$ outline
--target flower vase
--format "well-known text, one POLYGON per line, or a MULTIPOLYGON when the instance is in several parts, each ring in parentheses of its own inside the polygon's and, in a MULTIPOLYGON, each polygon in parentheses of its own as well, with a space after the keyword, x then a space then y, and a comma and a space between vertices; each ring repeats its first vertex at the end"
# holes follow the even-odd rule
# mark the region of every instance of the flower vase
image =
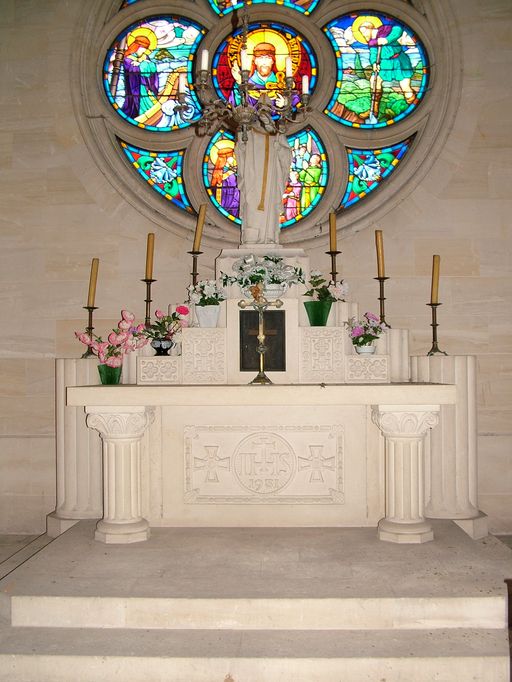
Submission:
POLYGON ((285 294, 287 289, 287 282, 281 283, 273 283, 265 284, 263 292, 263 296, 268 300, 276 300, 285 294))
POLYGON ((173 346, 173 341, 169 339, 152 339, 150 344, 155 351, 155 356, 168 356, 169 352, 173 346))
POLYGON ((196 317, 200 328, 213 328, 217 327, 219 317, 220 313, 220 305, 211 305, 201 306, 196 304, 195 309, 196 317))
POLYGON ((355 349, 357 354, 362 355, 371 355, 375 353, 376 349, 376 348, 372 343, 360 346, 354 346, 355 349))
POLYGON ((331 300, 316 300, 312 301, 305 301, 304 304, 309 321, 310 326, 326 326, 332 304, 331 300))
POLYGON ((101 384, 108 385, 112 385, 119 384, 121 376, 122 370, 122 366, 116 367, 112 367, 108 365, 104 364, 99 364, 98 368, 101 384))

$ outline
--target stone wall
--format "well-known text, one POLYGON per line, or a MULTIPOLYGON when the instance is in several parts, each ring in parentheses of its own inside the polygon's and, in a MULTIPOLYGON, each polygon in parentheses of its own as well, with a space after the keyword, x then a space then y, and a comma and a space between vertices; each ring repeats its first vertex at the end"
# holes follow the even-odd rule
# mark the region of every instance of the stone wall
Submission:
MULTIPOLYGON (((142 216, 118 194, 96 166, 81 135, 73 109, 73 51, 78 43, 82 5, 78 0, 37 2, 33 0, 2 0, 1 49, 0 216, 0 301, 3 332, 0 338, 0 495, 0 533, 35 533, 44 531, 46 513, 55 508, 54 357, 77 357, 82 351, 72 332, 84 326, 84 310, 91 257, 100 257, 95 326, 100 332, 116 323, 121 307, 133 310, 141 318, 144 313, 144 265, 146 234, 156 232, 154 303, 159 308, 183 297, 190 267, 186 253, 191 245, 142 216)), ((431 344, 429 296, 432 253, 441 255, 439 344, 449 354, 476 354, 478 359, 479 393, 480 508, 490 516, 491 530, 512 533, 512 314, 512 245, 510 219, 512 212, 512 94, 509 76, 512 59, 512 9, 508 0, 453 0, 463 55, 463 86, 460 107, 445 147, 424 180, 377 224, 339 240, 341 272, 350 285, 350 300, 358 300, 363 310, 378 310, 373 230, 376 226, 384 231, 387 283, 387 317, 392 326, 409 328, 412 354, 427 352, 431 344)), ((201 277, 211 276, 217 251, 205 242, 200 264, 201 277)), ((310 251, 313 265, 327 272, 326 243, 310 251)))

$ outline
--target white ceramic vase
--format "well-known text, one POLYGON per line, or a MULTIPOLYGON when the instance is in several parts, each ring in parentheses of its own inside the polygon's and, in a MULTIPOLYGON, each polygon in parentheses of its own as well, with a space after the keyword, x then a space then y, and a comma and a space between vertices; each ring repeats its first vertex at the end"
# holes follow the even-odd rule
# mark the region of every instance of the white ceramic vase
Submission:
POLYGON ((371 355, 375 353, 376 349, 376 348, 372 343, 361 346, 354 346, 355 349, 357 354, 362 355, 371 355))
POLYGON ((275 300, 279 298, 284 295, 287 289, 287 282, 275 284, 265 284, 263 295, 268 300, 275 300))
POLYGON ((217 327, 220 311, 220 305, 211 305, 203 306, 195 305, 195 312, 198 323, 200 328, 213 328, 217 327))

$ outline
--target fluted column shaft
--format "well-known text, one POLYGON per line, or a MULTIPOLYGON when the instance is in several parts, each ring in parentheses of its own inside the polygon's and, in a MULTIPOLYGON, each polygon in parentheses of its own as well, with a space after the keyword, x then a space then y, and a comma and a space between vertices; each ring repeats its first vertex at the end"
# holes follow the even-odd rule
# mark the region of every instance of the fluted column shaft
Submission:
POLYGON ((380 405, 372 407, 372 420, 381 430, 385 438, 385 518, 380 520, 378 531, 381 540, 399 543, 422 543, 433 539, 433 530, 424 517, 424 468, 423 453, 424 441, 427 431, 437 425, 439 406, 432 405, 410 406, 388 406, 380 405))
POLYGON ((88 407, 86 409, 88 427, 99 431, 103 445, 103 499, 104 513, 96 528, 95 539, 107 543, 123 544, 146 540, 149 536, 149 523, 142 517, 141 506, 141 463, 140 459, 141 439, 153 416, 152 410, 143 406, 127 407, 88 407))

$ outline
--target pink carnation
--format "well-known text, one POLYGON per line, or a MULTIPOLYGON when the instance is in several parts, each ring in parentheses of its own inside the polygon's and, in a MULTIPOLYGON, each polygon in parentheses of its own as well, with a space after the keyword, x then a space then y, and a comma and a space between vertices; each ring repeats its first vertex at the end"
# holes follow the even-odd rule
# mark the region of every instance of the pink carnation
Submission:
POLYGON ((118 367, 122 366, 123 360, 122 356, 112 356, 108 358, 107 358, 105 362, 106 365, 110 367, 118 367))
POLYGON ((79 341, 89 346, 92 344, 92 340, 90 336, 84 332, 75 332, 75 335, 79 341))
POLYGON ((374 322, 379 322, 379 317, 378 317, 374 314, 370 312, 366 312, 364 316, 369 320, 376 321, 374 322))
POLYGON ((125 310, 122 310, 121 313, 122 319, 128 322, 132 323, 135 319, 135 315, 129 311, 125 310))
POLYGON ((113 345, 120 345, 124 343, 128 340, 129 336, 127 332, 122 331, 124 332, 119 333, 119 334, 113 331, 109 334, 108 339, 109 343, 113 345))
POLYGON ((128 331, 131 327, 131 322, 130 322, 126 320, 122 319, 118 324, 119 329, 124 331, 128 331))
POLYGON ((155 317, 158 319, 162 319, 164 317, 164 313, 159 309, 155 310, 155 317))
POLYGON ((180 315, 188 315, 189 313, 189 309, 187 306, 181 305, 176 307, 176 312, 180 315))
POLYGON ((359 326, 357 326, 353 328, 350 335, 352 338, 356 338, 360 336, 364 335, 364 331, 363 327, 359 326))

